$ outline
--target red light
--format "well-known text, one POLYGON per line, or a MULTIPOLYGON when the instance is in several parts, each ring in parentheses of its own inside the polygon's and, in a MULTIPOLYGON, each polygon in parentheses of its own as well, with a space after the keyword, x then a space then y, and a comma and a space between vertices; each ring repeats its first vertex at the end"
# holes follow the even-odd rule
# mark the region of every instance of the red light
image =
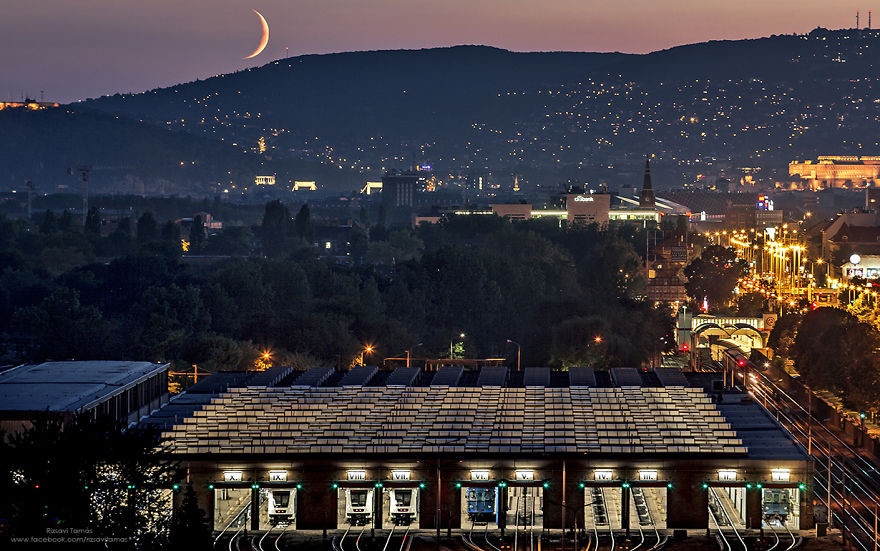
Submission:
POLYGON ((34 487, 35 489, 39 489, 41 487, 37 484, 35 484, 34 487))
POLYGON ((683 344, 682 346, 682 350, 684 351, 688 351, 689 349, 689 345, 687 344, 683 344))
POLYGON ((746 361, 741 359, 737 361, 738 366, 742 367, 746 365, 746 361))

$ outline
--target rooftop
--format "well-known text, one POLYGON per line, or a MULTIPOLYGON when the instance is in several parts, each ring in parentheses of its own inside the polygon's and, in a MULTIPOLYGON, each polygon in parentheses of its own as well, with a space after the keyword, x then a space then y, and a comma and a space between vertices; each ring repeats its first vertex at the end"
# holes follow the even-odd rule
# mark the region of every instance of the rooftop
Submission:
POLYGON ((230 389, 164 434, 170 452, 176 454, 270 454, 301 455, 335 453, 418 455, 442 453, 459 454, 572 454, 611 455, 632 454, 748 457, 749 450, 703 389, 674 387, 580 388, 506 388, 494 387, 350 387, 346 388, 256 387, 230 389))
POLYGON ((0 411, 36 411, 73 412, 114 394, 122 389, 167 369, 169 364, 127 361, 63 361, 19 366, 0 373, 0 411))

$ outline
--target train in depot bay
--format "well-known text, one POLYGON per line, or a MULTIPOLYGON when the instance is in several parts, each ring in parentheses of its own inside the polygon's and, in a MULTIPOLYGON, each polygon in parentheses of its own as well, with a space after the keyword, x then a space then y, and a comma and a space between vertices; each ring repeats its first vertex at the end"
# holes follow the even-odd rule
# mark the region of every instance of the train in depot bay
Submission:
POLYGON ((397 488, 389 490, 389 514, 393 524, 397 526, 408 526, 416 520, 419 503, 419 495, 417 490, 413 488, 397 488))
POLYGON ((488 522, 496 519, 497 503, 497 490, 493 487, 486 488, 478 487, 466 488, 465 495, 468 518, 473 522, 488 522))
POLYGON ((290 489, 273 489, 268 492, 268 516, 270 524, 275 525, 285 525, 290 524, 295 520, 296 502, 296 495, 294 490, 290 489))
POLYGON ((345 506, 346 522, 353 526, 365 526, 372 520, 374 507, 374 489, 350 488, 345 488, 345 506))

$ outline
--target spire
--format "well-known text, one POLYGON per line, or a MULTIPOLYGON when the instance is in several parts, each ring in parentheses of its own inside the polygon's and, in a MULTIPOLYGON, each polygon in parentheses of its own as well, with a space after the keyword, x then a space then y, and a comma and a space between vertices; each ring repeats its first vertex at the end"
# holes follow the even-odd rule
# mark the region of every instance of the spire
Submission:
POLYGON ((653 210, 656 208, 655 201, 655 197, 652 186, 650 170, 649 158, 646 157, 645 171, 644 175, 643 186, 639 198, 639 204, 640 208, 653 210))

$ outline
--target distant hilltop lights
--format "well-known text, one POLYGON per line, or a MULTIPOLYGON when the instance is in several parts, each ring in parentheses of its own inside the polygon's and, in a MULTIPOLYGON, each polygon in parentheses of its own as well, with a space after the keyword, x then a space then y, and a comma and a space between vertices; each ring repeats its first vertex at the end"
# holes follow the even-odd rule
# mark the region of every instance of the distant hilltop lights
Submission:
POLYGON ((35 101, 27 99, 23 101, 17 102, 12 101, 6 102, 0 102, 0 111, 7 109, 16 109, 39 110, 51 108, 56 108, 60 106, 60 104, 56 102, 35 101))

